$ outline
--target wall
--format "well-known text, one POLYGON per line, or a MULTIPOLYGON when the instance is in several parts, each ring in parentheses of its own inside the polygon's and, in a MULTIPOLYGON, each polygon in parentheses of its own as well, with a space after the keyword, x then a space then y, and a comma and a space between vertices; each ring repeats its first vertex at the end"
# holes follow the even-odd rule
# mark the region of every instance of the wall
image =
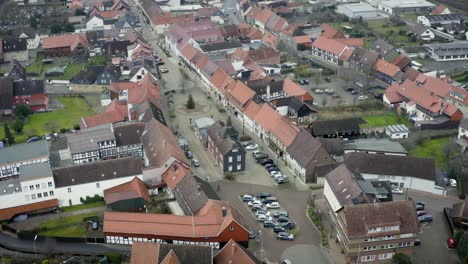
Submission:
POLYGON ((461 127, 459 127, 458 135, 458 139, 461 139, 463 137, 468 137, 468 130, 465 129, 461 127))
POLYGON ((328 185, 328 181, 325 179, 324 183, 324 187, 323 194, 329 205, 330 205, 331 211, 333 211, 333 214, 342 208, 342 207, 336 197, 329 184, 328 185))
POLYGON ((22 61, 27 61, 29 57, 28 55, 28 51, 26 50, 22 51, 14 52, 5 52, 3 53, 3 57, 4 61, 10 61, 14 59, 21 62, 22 61))
POLYGON ((88 85, 82 84, 70 84, 70 90, 74 92, 94 93, 101 93, 109 86, 103 85, 96 85, 92 84, 88 85))
POLYGON ((417 178, 416 177, 404 176, 381 175, 361 173, 364 179, 369 180, 381 180, 390 181, 397 184, 401 188, 408 188, 440 195, 445 195, 445 191, 440 187, 436 188, 435 182, 429 180, 417 178))

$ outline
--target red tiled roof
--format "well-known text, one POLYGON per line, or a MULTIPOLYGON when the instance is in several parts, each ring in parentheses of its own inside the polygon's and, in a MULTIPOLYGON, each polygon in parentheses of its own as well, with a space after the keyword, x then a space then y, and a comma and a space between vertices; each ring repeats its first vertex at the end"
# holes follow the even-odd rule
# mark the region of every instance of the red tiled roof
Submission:
POLYGON ((276 61, 270 63, 280 63, 280 52, 271 47, 261 47, 263 48, 258 48, 250 51, 248 52, 249 56, 253 59, 254 62, 258 62, 261 63, 260 61, 266 60, 275 59, 276 61))
POLYGON ((147 187, 143 181, 137 177, 128 182, 104 190, 104 199, 107 204, 111 204, 118 201, 126 200, 130 199, 141 198, 148 202, 152 201, 151 200, 148 191, 147 187))
POLYGON ((283 90, 288 96, 292 96, 297 97, 300 101, 304 102, 306 101, 313 100, 313 98, 308 91, 304 89, 299 85, 295 82, 288 78, 285 78, 284 81, 283 86, 283 90))
POLYGON ((215 256, 213 260, 215 264, 225 264, 229 263, 234 264, 256 264, 260 262, 255 259, 252 255, 247 253, 247 250, 231 239, 215 256))
POLYGON ((128 116, 128 106, 126 100, 113 100, 106 108, 105 112, 91 116, 83 118, 82 122, 80 122, 80 126, 83 130, 83 128, 89 128, 105 124, 121 122, 126 120, 128 116))
POLYGON ((185 166, 178 162, 174 162, 171 166, 169 166, 167 170, 163 173, 161 177, 164 181, 170 190, 174 190, 179 182, 188 174, 190 174, 190 173, 189 169, 185 167, 185 166))
POLYGON ((88 46, 87 38, 85 33, 78 33, 74 34, 70 34, 53 36, 45 37, 42 40, 42 44, 44 49, 48 49, 59 48, 68 47, 73 51, 79 43, 86 47, 88 46))
POLYGON ((181 264, 178 258, 173 249, 171 249, 167 255, 162 259, 161 264, 181 264))
POLYGON ((55 207, 58 207, 58 200, 56 199, 53 199, 49 200, 33 203, 28 204, 19 206, 0 209, 0 220, 9 220, 14 217, 14 216, 19 214, 32 212, 42 210, 51 209, 55 207))
POLYGON ((157 264, 159 260, 159 254, 160 244, 156 243, 148 242, 141 242, 133 241, 131 251, 131 264, 139 264, 144 263, 153 264, 157 264))
POLYGON ((279 32, 288 25, 288 22, 283 18, 281 16, 277 23, 273 26, 272 30, 275 32, 279 32))
POLYGON ((302 36, 298 36, 292 37, 293 41, 297 44, 304 44, 302 45, 312 44, 312 41, 308 35, 304 35, 302 36))
POLYGON ((276 48, 278 45, 280 41, 278 37, 274 35, 269 32, 266 32, 262 39, 262 42, 269 46, 273 48, 276 48))
POLYGON ((289 25, 280 31, 285 35, 291 37, 293 37, 293 35, 296 29, 297 29, 297 25, 291 25, 291 24, 289 25))
POLYGON ((335 40, 340 42, 347 46, 356 47, 363 47, 364 45, 364 39, 362 38, 334 38, 335 40))
POLYGON ((287 147, 288 146, 293 142, 299 132, 300 131, 298 127, 291 124, 282 118, 281 117, 271 129, 270 132, 280 141, 282 145, 287 147))
POLYGON ((439 15, 447 9, 448 9, 448 6, 441 4, 439 4, 431 13, 431 15, 439 15))
POLYGON ((331 26, 327 24, 321 24, 320 27, 321 29, 322 27, 323 31, 321 34, 321 36, 328 38, 345 38, 344 34, 338 31, 338 30, 331 26))
POLYGON ((110 85, 110 90, 116 93, 120 93, 120 91, 125 90, 129 90, 134 88, 137 87, 137 83, 133 82, 112 82, 110 85))
POLYGON ((186 43, 186 45, 182 48, 180 52, 183 57, 189 61, 191 61, 196 54, 197 54, 198 50, 193 47, 190 43, 186 43))
POLYGON ((274 110, 271 106, 267 104, 263 104, 255 116, 254 119, 262 128, 268 131, 271 131, 272 129, 281 118, 280 114, 274 110))
POLYGON ((386 61, 379 59, 378 59, 374 65, 373 68, 377 71, 385 74, 391 77, 394 77, 400 70, 397 66, 386 61))
POLYGON ((268 21, 268 20, 273 14, 273 12, 269 9, 265 8, 256 15, 255 19, 260 22, 264 24, 268 21))
POLYGON ((148 72, 143 78, 143 79, 139 81, 137 87, 128 91, 128 103, 134 105, 142 102, 145 100, 150 100, 153 104, 158 105, 160 97, 160 87, 151 76, 148 72))
POLYGON ((338 56, 339 55, 343 52, 343 50, 347 48, 344 44, 333 39, 325 38, 327 37, 320 36, 313 42, 312 46, 319 49, 329 52, 338 56))
POLYGON ((250 101, 247 106, 244 112, 244 114, 248 116, 249 118, 253 120, 258 112, 259 112, 262 106, 258 104, 253 101, 250 101))
POLYGON ((241 109, 243 109, 246 103, 255 96, 255 92, 248 87, 243 83, 240 81, 238 81, 233 89, 229 91, 229 94, 237 101, 232 103, 234 103, 241 109), (242 105, 237 105, 237 102, 241 104, 242 105))
POLYGON ((349 61, 349 60, 351 57, 353 53, 354 52, 350 49, 345 49, 339 57, 340 60, 345 61, 349 61))
POLYGON ((114 10, 110 11, 102 11, 96 12, 103 18, 112 18, 121 17, 125 14, 125 10, 114 10))

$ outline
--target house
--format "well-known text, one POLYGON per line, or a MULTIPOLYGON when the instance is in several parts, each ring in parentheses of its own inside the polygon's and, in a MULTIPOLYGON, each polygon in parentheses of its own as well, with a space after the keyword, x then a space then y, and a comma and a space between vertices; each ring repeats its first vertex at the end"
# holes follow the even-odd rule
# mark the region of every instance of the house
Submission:
POLYGON ((128 182, 120 184, 110 188, 104 190, 104 200, 106 203, 108 210, 115 211, 133 211, 137 212, 146 211, 146 207, 149 202, 151 202, 151 197, 149 196, 148 189, 144 182, 140 178, 136 177, 134 179, 128 182))
POLYGON ((395 65, 389 62, 385 61, 381 59, 377 59, 377 60, 373 67, 373 72, 375 77, 380 80, 386 83, 391 84, 396 82, 398 83, 402 81, 404 76, 403 72, 395 65))
POLYGON ((430 27, 434 26, 438 26, 450 24, 463 24, 465 19, 465 15, 453 14, 437 14, 439 15, 434 15, 418 16, 417 18, 417 22, 426 26, 430 27))
POLYGON ((317 182, 315 171, 317 166, 333 163, 335 162, 322 145, 320 141, 304 129, 301 130, 294 139, 292 143, 286 148, 286 159, 288 166, 295 173, 294 177, 298 177, 305 183, 317 182))
POLYGON ((41 41, 41 38, 34 28, 33 30, 33 28, 26 26, 22 27, 20 27, 14 30, 13 31, 11 35, 8 35, 4 38, 10 40, 17 39, 25 39, 27 44, 27 49, 30 50, 37 49, 41 41))
POLYGON ((220 24, 224 24, 228 18, 218 7, 204 7, 197 10, 196 15, 199 19, 208 19, 215 23, 220 24))
POLYGON ((371 51, 375 52, 383 59, 387 61, 391 61, 398 57, 399 55, 398 51, 390 44, 384 40, 379 38, 374 41, 371 45, 369 49, 371 51))
POLYGON ((206 117, 202 117, 195 120, 194 121, 195 132, 196 134, 202 142, 204 147, 208 147, 208 135, 207 131, 215 122, 212 118, 206 117))
POLYGON ((13 105, 25 105, 29 106, 30 110, 34 112, 41 111, 47 109, 48 101, 48 96, 46 92, 46 88, 45 81, 41 80, 34 79, 32 80, 25 80, 13 82, 13 105))
POLYGON ((117 40, 112 40, 114 41, 106 42, 104 43, 104 47, 102 52, 108 57, 106 58, 119 57, 126 57, 127 55, 127 47, 131 45, 130 41, 126 40, 119 41, 117 40))
POLYGON ((232 173, 244 171, 246 163, 245 159, 246 151, 239 143, 235 141, 230 137, 225 135, 227 129, 232 129, 232 127, 225 126, 217 122, 210 127, 207 131, 208 137, 208 150, 212 157, 215 161, 216 165, 220 168, 223 173, 232 173))
POLYGON ((347 154, 345 156, 344 162, 350 170, 360 173, 363 178, 367 180, 391 181, 392 185, 402 189, 407 188, 430 193, 442 195, 445 193, 444 187, 436 186, 436 167, 434 159, 406 156, 373 154, 356 152, 347 154))
MULTIPOLYGON (((136 82, 141 81, 147 77, 145 76, 147 76, 153 80, 157 80, 158 74, 158 69, 155 61, 151 59, 143 58, 142 58, 134 61, 133 60, 132 66, 130 71, 127 75, 126 73, 127 79, 131 82, 136 82)), ((121 75, 124 75, 123 71, 121 75)), ((125 66, 124 69, 125 71, 125 66)))
POLYGON ((313 106, 307 102, 303 102, 297 98, 293 96, 290 97, 278 98, 273 103, 279 113, 283 116, 285 116, 293 120, 298 123, 304 124, 305 123, 309 123, 316 118, 317 114, 317 110, 313 106))
POLYGON ((109 123, 113 124, 123 122, 129 120, 128 113, 128 105, 126 100, 120 100, 114 99, 111 103, 107 105, 104 112, 91 116, 82 118, 80 122, 80 129, 89 128, 102 125, 109 123))
POLYGON ((29 59, 27 45, 27 39, 25 38, 12 38, 10 39, 6 38, 2 40, 3 61, 10 61, 14 59, 18 61, 26 61, 29 59))
POLYGON ((458 42, 438 44, 437 43, 431 44, 426 44, 424 45, 429 55, 433 60, 440 61, 449 61, 464 60, 468 60, 468 41, 458 41, 458 42))
POLYGON ((258 258, 254 256, 251 252, 233 240, 231 240, 214 256, 213 261, 214 264, 221 264, 230 263, 234 264, 238 263, 249 264, 259 264, 262 262, 258 258))
POLYGON ((402 124, 397 124, 399 125, 390 125, 385 127, 385 132, 387 136, 391 139, 404 139, 408 138, 410 132, 409 128, 402 124))
POLYGON ((346 16, 350 19, 357 18, 361 18, 365 20, 368 19, 374 19, 378 17, 379 16, 378 11, 378 10, 367 3, 360 2, 362 3, 357 3, 341 4, 337 6, 336 12, 342 14, 346 16))
POLYGON ((338 65, 342 55, 346 53, 347 51, 352 52, 347 46, 336 40, 327 38, 322 35, 315 40, 312 45, 312 55, 313 57, 330 63, 334 65, 338 65))
POLYGON ((461 120, 459 126, 458 131, 457 142, 462 148, 464 152, 468 146, 468 118, 467 120, 466 118, 461 120))
POLYGON ((162 34, 170 27, 176 24, 186 23, 195 21, 196 18, 194 14, 190 14, 172 15, 168 13, 163 12, 160 6, 156 2, 149 0, 144 0, 141 4, 141 9, 146 20, 146 22, 150 23, 153 30, 158 34, 162 34))
POLYGON ((112 82, 116 81, 120 78, 121 72, 120 73, 120 68, 110 63, 108 63, 105 67, 98 75, 95 81, 95 84, 99 85, 103 85, 107 86, 111 84, 112 82))
POLYGON ((358 137, 360 133, 360 124, 362 121, 358 118, 346 118, 348 119, 329 120, 317 121, 313 121, 309 126, 311 133, 314 137, 334 138, 338 137, 351 138, 358 137))
POLYGON ((437 6, 425 0, 383 0, 378 3, 378 9, 383 11, 392 15, 399 15, 403 13, 414 12, 422 12, 431 11, 437 6))
POLYGON ((447 33, 448 33, 452 35, 456 35, 460 33, 465 33, 465 26, 462 22, 462 24, 456 23, 452 23, 450 24, 446 24, 442 26, 444 28, 441 30, 445 31, 446 29, 447 33))
POLYGON ((435 9, 434 8, 430 14, 431 15, 436 15, 447 14, 451 14, 451 12, 447 6, 442 4, 439 4, 435 9))
POLYGON ((261 48, 255 49, 248 52, 248 54, 256 63, 261 64, 278 64, 281 62, 280 59, 281 56, 279 52, 274 49, 270 47, 263 47, 261 48))
POLYGON ((45 37, 42 40, 42 44, 45 54, 50 57, 63 56, 83 56, 87 55, 88 41, 85 33, 77 33, 75 34, 70 34, 60 35, 45 37))
POLYGON ((194 262, 194 263, 207 264, 212 264, 213 250, 211 247, 202 245, 192 245, 170 244, 153 243, 144 239, 145 242, 134 241, 132 244, 130 264, 139 264, 141 263, 152 264, 187 263, 194 262))
POLYGON ((47 143, 45 140, 35 142, 16 144, 9 147, 0 149, 0 178, 5 179, 15 176, 19 175, 21 166, 25 165, 48 162, 49 160, 49 151, 47 143))
POLYGON ((0 93, 0 116, 8 115, 12 115, 13 113, 13 99, 12 101, 13 95, 13 82, 11 78, 0 78, 0 88, 1 86, 0 93))
POLYGON ((409 28, 409 32, 413 34, 419 39, 424 40, 422 41, 427 41, 431 40, 435 38, 435 35, 431 28, 423 25, 421 24, 416 24, 410 27, 409 28))
POLYGON ((79 72, 79 73, 72 77, 70 81, 71 84, 84 85, 92 85, 97 83, 97 79, 103 72, 105 68, 105 66, 96 66, 92 65, 94 66, 89 66, 85 69, 79 72))
POLYGON ((349 61, 350 68, 351 68, 358 72, 364 73, 370 75, 373 73, 373 67, 379 58, 379 54, 373 51, 369 51, 366 49, 358 47, 354 49, 349 61))
POLYGON ((232 52, 236 49, 242 47, 241 43, 237 40, 230 40, 232 41, 227 41, 211 43, 210 43, 198 46, 202 52, 206 54, 219 54, 223 53, 224 54, 232 52))
POLYGON ((4 75, 6 78, 10 78, 14 81, 17 81, 26 80, 27 77, 26 70, 19 62, 13 59, 14 60, 11 60, 8 66, 7 71, 4 75))
POLYGON ((362 153, 377 154, 388 155, 407 156, 408 153, 400 143, 389 140, 389 139, 366 138, 364 139, 357 139, 353 140, 343 141, 343 149, 345 154, 350 153, 357 152, 362 153))

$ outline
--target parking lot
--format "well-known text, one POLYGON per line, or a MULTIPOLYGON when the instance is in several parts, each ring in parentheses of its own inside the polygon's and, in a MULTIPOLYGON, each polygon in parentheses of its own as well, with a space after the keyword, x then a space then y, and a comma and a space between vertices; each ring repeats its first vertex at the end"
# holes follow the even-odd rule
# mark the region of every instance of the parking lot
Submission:
MULTIPOLYGON (((451 207, 458 199, 451 197, 435 195, 411 190, 407 195, 416 201, 425 203, 425 211, 433 216, 433 221, 429 223, 423 223, 420 231, 418 237, 421 241, 421 245, 415 248, 413 259, 418 261, 414 263, 425 263, 429 264, 444 263, 458 263, 459 259, 456 250, 447 248, 446 241, 451 235, 445 218, 443 214, 443 207, 451 207)), ((406 194, 394 195, 394 200, 401 200, 405 199, 406 194)))

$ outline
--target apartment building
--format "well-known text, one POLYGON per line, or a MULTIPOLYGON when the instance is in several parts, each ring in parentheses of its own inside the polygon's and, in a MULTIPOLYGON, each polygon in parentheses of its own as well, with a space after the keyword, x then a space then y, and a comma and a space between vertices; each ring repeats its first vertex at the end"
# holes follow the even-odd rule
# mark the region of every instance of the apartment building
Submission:
POLYGON ((49 151, 47 143, 44 139, 43 141, 32 142, 30 143, 16 144, 7 148, 0 149, 0 179, 7 179, 5 178, 19 175, 20 171, 20 167, 25 165, 38 163, 49 162, 49 151))

